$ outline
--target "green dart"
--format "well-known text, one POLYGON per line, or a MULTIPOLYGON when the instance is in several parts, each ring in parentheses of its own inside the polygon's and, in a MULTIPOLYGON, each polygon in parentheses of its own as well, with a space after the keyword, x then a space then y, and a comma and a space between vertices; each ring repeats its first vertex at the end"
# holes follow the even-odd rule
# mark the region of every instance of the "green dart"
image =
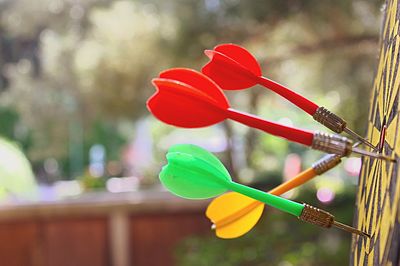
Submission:
POLYGON ((171 146, 166 156, 168 164, 163 167, 159 175, 161 182, 169 191, 178 196, 189 199, 205 199, 217 196, 228 191, 234 191, 262 202, 270 206, 295 216, 304 221, 323 227, 328 228, 334 226, 359 235, 370 237, 367 233, 335 221, 333 215, 327 212, 306 204, 302 204, 261 191, 232 181, 229 173, 219 159, 206 150, 194 145, 184 144, 171 146))

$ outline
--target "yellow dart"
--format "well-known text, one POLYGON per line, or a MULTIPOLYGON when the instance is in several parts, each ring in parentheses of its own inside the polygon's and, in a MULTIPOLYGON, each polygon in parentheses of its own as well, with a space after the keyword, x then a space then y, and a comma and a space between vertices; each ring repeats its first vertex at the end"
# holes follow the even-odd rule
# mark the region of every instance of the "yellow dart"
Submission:
MULTIPOLYGON (((212 228, 215 229, 217 237, 228 239, 239 237, 251 230, 261 217, 264 207, 264 203, 235 192, 230 192, 214 199, 209 205, 206 211, 206 216, 211 220, 213 224, 212 228)), ((302 172, 290 180, 269 191, 269 193, 276 195, 280 195, 290 190, 303 184, 316 176, 321 174, 333 168, 341 162, 341 156, 337 155, 327 155, 312 165, 312 167, 302 172)))

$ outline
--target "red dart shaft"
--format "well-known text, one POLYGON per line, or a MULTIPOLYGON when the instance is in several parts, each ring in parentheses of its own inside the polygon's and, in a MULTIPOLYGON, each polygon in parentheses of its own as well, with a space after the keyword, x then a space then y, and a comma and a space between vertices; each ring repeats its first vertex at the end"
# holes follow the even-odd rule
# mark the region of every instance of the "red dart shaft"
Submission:
POLYGON ((316 112, 319 107, 318 105, 309 100, 295 92, 278 83, 274 81, 261 76, 257 78, 259 84, 264 86, 280 95, 299 107, 300 108, 311 115, 312 115, 316 112))
POLYGON ((228 118, 236 121, 251 127, 259 129, 273 135, 281 137, 307 146, 311 146, 313 141, 313 133, 310 131, 303 130, 279 124, 269 121, 265 120, 253 115, 241 112, 231 108, 226 109, 228 118))

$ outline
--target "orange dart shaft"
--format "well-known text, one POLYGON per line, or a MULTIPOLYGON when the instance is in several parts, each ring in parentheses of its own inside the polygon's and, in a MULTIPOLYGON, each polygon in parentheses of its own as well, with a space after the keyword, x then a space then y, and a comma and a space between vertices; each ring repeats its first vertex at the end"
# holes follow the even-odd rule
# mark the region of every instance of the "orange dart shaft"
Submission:
POLYGON ((311 167, 297 175, 297 176, 285 182, 280 185, 269 191, 269 193, 276 195, 280 195, 290 190, 303 184, 316 176, 317 176, 317 174, 314 169, 314 168, 311 167))

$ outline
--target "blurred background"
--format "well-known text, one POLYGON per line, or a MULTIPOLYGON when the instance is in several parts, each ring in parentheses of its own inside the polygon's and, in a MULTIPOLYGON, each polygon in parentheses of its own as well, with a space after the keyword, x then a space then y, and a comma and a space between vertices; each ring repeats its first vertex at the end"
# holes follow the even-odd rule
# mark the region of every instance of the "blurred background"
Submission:
MULTIPOLYGON (((270 189, 307 168, 323 154, 234 123, 226 122, 204 129, 179 129, 163 124, 150 115, 145 106, 146 100, 155 90, 149 81, 162 70, 172 67, 191 67, 199 70, 208 60, 202 51, 221 43, 232 42, 248 48, 261 63, 264 75, 287 86, 344 117, 352 128, 362 135, 366 129, 370 90, 377 61, 378 37, 382 19, 382 2, 360 0, 308 1, 174 0, 0 0, 0 243, 0 260, 9 265, 294 265, 344 265, 348 263, 351 235, 335 230, 323 230, 300 222, 284 214, 268 209, 254 230, 242 237, 232 240, 219 240, 209 228, 210 224, 203 214, 208 201, 196 202, 178 199, 163 190, 158 180, 158 174, 169 146, 178 143, 193 143, 212 151, 222 160, 234 178, 242 183, 263 189, 270 189)), ((284 196, 300 202, 306 202, 331 211, 341 222, 352 223, 357 180, 361 159, 350 158, 334 169, 284 196)), ((314 130, 323 129, 306 114, 263 87, 250 90, 226 93, 234 107, 281 123, 314 130)))

